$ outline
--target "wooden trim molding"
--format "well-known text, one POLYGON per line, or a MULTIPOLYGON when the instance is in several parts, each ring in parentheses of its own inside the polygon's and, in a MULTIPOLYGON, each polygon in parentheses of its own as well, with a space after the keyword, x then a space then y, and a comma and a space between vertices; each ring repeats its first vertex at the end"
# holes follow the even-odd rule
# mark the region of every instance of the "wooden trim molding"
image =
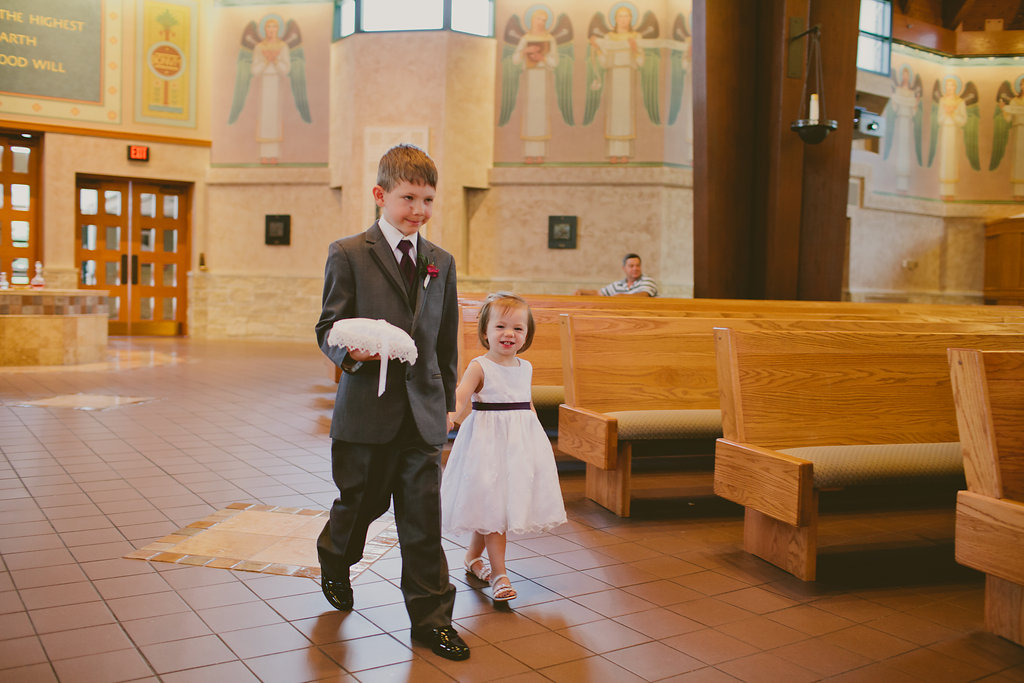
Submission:
POLYGON ((211 147, 211 140, 184 138, 122 131, 118 130, 108 130, 57 125, 45 123, 18 121, 0 119, 0 129, 49 133, 54 133, 146 142, 174 144, 201 147, 211 147))

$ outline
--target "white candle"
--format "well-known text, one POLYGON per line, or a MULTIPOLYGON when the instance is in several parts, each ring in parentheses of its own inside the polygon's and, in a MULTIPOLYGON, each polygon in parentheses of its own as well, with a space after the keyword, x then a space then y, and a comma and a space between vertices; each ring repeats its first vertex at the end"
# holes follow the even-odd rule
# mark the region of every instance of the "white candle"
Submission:
POLYGON ((810 96, 809 109, 809 119, 813 122, 817 122, 819 118, 819 109, 818 94, 813 92, 810 96))

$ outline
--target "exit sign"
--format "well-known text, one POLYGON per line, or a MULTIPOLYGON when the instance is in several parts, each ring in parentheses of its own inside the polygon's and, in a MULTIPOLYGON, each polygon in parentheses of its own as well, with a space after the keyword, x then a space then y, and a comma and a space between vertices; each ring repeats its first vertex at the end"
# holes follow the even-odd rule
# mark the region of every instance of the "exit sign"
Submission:
POLYGON ((150 150, 148 146, 142 145, 128 145, 127 150, 128 160, 149 161, 149 154, 150 150))

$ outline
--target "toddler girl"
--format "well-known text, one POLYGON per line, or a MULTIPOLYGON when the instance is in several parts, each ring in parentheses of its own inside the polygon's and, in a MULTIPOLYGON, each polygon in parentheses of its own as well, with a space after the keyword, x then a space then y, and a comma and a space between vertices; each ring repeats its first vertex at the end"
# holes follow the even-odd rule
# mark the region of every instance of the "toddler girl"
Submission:
POLYGON ((517 597, 505 570, 506 532, 527 533, 546 531, 567 521, 551 445, 533 409, 531 398, 532 365, 516 355, 530 346, 534 332, 534 321, 527 302, 515 294, 500 292, 489 296, 480 310, 477 334, 487 353, 470 361, 456 392, 456 410, 448 416, 454 423, 471 413, 461 424, 444 471, 441 489, 442 523, 445 532, 459 533, 472 532, 464 564, 467 573, 491 584, 493 601, 504 602, 517 597), (483 559, 484 548, 490 564, 483 559))

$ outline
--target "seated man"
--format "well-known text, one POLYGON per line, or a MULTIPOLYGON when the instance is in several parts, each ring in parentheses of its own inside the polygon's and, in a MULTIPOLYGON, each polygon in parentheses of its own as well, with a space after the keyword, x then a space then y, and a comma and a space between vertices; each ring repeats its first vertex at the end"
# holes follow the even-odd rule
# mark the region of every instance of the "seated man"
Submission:
POLYGON ((598 290, 577 290, 576 294, 598 294, 604 296, 631 295, 655 297, 658 293, 655 281, 651 278, 643 275, 640 257, 634 253, 628 253, 623 259, 622 268, 625 275, 624 279, 613 282, 598 290))

